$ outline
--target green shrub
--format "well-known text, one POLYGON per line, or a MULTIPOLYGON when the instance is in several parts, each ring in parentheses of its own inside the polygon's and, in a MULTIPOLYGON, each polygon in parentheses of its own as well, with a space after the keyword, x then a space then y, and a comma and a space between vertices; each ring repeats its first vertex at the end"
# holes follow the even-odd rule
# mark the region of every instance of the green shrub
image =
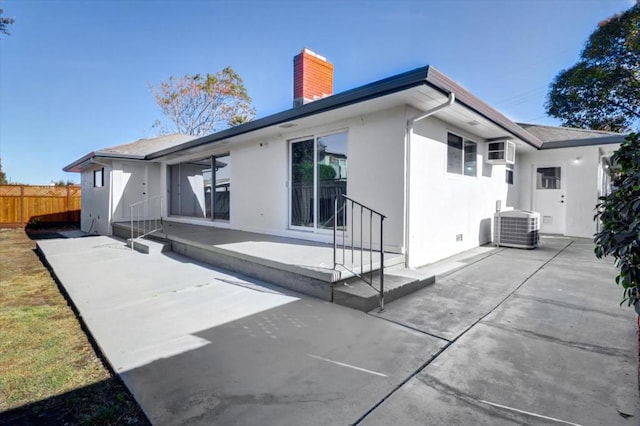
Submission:
POLYGON ((611 172, 613 188, 612 193, 599 198, 595 220, 601 220, 601 231, 595 234, 595 255, 599 258, 613 256, 619 272, 614 281, 623 288, 623 299, 621 303, 627 302, 628 306, 634 305, 639 301, 638 288, 640 284, 640 135, 632 132, 611 157, 611 172))

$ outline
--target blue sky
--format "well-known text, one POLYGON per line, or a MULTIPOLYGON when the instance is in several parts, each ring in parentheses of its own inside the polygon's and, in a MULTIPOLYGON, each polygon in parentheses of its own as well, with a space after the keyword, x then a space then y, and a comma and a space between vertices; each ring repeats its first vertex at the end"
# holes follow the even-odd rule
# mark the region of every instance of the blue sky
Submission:
POLYGON ((600 21, 631 6, 634 0, 437 0, 233 1, 160 1, 0 0, 5 17, 16 17, 10 36, 0 36, 0 154, 3 169, 12 182, 44 184, 61 179, 79 181, 79 175, 61 172, 65 165, 93 150, 157 135, 152 123, 162 117, 148 88, 174 75, 215 73, 229 64, 243 77, 259 118, 292 107, 292 58, 305 46, 324 56, 335 65, 334 92, 339 92, 427 64, 433 65, 514 120, 554 125, 559 122, 545 116, 543 105, 548 85, 559 71, 575 64, 584 42, 600 21))

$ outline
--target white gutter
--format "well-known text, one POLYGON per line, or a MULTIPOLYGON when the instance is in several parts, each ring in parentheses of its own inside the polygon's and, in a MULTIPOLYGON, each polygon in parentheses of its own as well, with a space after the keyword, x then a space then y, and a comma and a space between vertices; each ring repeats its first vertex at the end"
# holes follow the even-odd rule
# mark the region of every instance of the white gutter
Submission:
POLYGON ((451 107, 455 101, 455 94, 451 91, 446 102, 435 107, 416 116, 415 116, 407 121, 404 151, 405 155, 405 171, 404 176, 405 198, 405 233, 404 237, 405 257, 405 266, 410 268, 410 252, 409 248, 410 242, 410 193, 410 175, 411 141, 411 137, 413 133, 415 123, 428 117, 444 109, 451 107))

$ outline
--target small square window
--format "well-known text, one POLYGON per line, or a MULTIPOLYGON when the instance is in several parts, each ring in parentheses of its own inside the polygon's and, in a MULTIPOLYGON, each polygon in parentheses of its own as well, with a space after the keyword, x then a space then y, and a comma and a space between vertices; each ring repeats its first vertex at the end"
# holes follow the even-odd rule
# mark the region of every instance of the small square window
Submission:
POLYGON ((102 168, 93 171, 93 186, 96 187, 103 187, 104 185, 104 168, 102 168))
POLYGON ((540 190, 557 190, 561 189, 561 167, 544 167, 542 168, 537 168, 537 175, 536 188, 540 190))
POLYGON ((514 182, 514 172, 513 167, 511 167, 507 166, 505 171, 506 173, 505 180, 507 184, 513 184, 514 182))

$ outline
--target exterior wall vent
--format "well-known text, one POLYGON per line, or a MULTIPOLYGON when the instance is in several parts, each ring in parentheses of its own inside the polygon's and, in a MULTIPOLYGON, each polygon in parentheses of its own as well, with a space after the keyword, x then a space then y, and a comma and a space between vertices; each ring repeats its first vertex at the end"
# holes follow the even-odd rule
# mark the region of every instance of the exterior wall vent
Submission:
POLYGON ((523 210, 515 210, 513 211, 497 212, 494 216, 494 243, 498 246, 532 249, 537 247, 539 242, 540 214, 536 212, 523 210))
POLYGON ((490 164, 504 165, 505 164, 511 164, 511 165, 515 163, 515 143, 511 141, 506 140, 502 141, 488 142, 487 157, 486 162, 490 164))

